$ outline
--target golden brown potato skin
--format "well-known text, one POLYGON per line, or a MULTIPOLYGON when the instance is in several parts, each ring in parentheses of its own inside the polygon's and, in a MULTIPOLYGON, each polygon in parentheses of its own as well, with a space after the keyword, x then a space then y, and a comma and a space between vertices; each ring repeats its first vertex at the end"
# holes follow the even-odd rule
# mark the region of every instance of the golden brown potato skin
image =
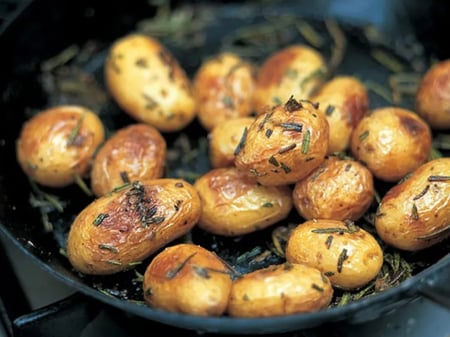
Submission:
POLYGON ((325 62, 321 54, 316 50, 308 46, 299 44, 295 44, 277 51, 266 59, 258 70, 257 74, 255 91, 254 96, 254 108, 256 113, 260 114, 264 113, 273 106, 286 102, 292 95, 298 99, 308 99, 311 94, 323 81, 322 76, 326 68, 325 62))
POLYGON ((227 307, 232 284, 231 273, 226 264, 214 253, 198 245, 186 243, 182 243, 164 249, 154 257, 146 269, 143 281, 144 300, 152 307, 174 312, 203 316, 219 316, 223 314, 227 307))
POLYGON ((75 219, 71 226, 67 241, 67 253, 69 260, 75 269, 86 274, 106 275, 132 268, 133 264, 141 261, 173 240, 187 233, 198 221, 201 211, 200 199, 194 187, 182 179, 161 178, 139 182, 135 182, 118 190, 100 197, 84 208, 75 219))
POLYGON ((267 227, 287 217, 292 207, 291 189, 286 186, 263 186, 234 167, 214 168, 196 180, 194 186, 198 192, 202 202, 202 213, 198 223, 198 227, 215 234, 227 236, 237 236, 247 234, 267 227))
POLYGON ((326 115, 330 128, 330 136, 328 153, 332 154, 336 152, 344 152, 349 148, 352 132, 361 119, 368 113, 369 105, 369 101, 367 89, 360 80, 352 76, 342 76, 335 77, 324 84, 315 95, 310 98, 311 101, 320 103, 320 108, 326 115))
POLYGON ((62 105, 49 108, 40 112, 24 123, 17 142, 17 159, 23 170, 29 178, 44 186, 55 187, 64 187, 74 183, 76 177, 83 177, 88 175, 94 153, 104 140, 105 134, 103 125, 96 113, 84 107, 72 105, 62 105))
POLYGON ((351 143, 351 151, 355 158, 366 164, 375 177, 385 181, 392 182, 397 181, 424 163, 429 157, 432 145, 432 137, 430 129, 427 123, 419 116, 415 113, 407 109, 396 107, 385 107, 376 109, 362 119, 353 132, 351 143))
POLYGON ((162 132, 174 132, 182 129, 192 122, 196 115, 196 105, 191 83, 183 68, 168 50, 156 39, 146 35, 133 33, 116 40, 110 49, 105 64, 105 85, 118 105, 135 120, 154 126, 162 132))
POLYGON ((368 232, 363 229, 342 221, 320 219, 318 220, 310 220, 298 225, 291 233, 286 246, 286 260, 293 263, 304 263, 320 270, 328 276, 333 286, 345 289, 357 289, 367 284, 377 276, 383 264, 383 251, 376 239, 368 232))
POLYGON ((197 71, 193 80, 194 94, 196 98, 197 106, 197 116, 201 125, 208 131, 212 130, 214 126, 218 125, 229 119, 250 116, 253 111, 253 94, 255 86, 255 67, 236 54, 229 52, 222 52, 204 61, 197 71))
POLYGON ((324 309, 330 304, 333 293, 333 289, 329 280, 317 269, 303 264, 289 263, 271 266, 248 273, 233 281, 228 309, 227 311, 231 317, 268 317, 310 312, 315 312, 324 309))
POLYGON ((441 61, 429 68, 421 80, 415 97, 416 111, 430 126, 432 129, 441 130, 450 129, 450 59, 441 61))
POLYGON ((394 186, 386 193, 382 199, 376 214, 375 225, 378 235, 388 244, 402 250, 415 251, 430 247, 443 240, 449 236, 450 212, 450 158, 439 158, 428 162, 422 165, 413 172, 409 178, 394 186))
POLYGON ((293 202, 296 209, 301 216, 308 220, 312 219, 357 220, 363 216, 372 203, 375 194, 373 176, 369 169, 356 160, 348 159, 340 159, 334 155, 326 158, 324 162, 307 177, 299 181, 294 185, 293 194, 293 202))
POLYGON ((91 173, 91 189, 96 196, 100 196, 109 192, 114 188, 128 182, 139 180, 161 178, 164 173, 166 154, 166 141, 160 132, 155 128, 147 124, 140 123, 129 125, 117 130, 102 146, 97 153, 93 161, 91 173))
POLYGON ((243 135, 236 151, 235 163, 237 167, 256 179, 261 184, 267 186, 275 186, 292 184, 304 178, 313 170, 324 161, 328 149, 329 135, 329 127, 325 115, 318 110, 317 105, 291 98, 283 105, 274 106, 272 110, 258 116, 243 135))

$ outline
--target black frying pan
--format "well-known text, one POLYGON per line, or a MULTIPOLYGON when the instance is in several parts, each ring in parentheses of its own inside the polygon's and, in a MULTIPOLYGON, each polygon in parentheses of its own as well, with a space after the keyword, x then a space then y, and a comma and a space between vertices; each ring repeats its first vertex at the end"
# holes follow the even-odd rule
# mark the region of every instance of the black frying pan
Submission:
MULTIPOLYGON (((371 320, 403 305, 423 294, 448 306, 448 282, 450 278, 449 241, 418 253, 401 253, 403 258, 414 266, 413 275, 394 287, 341 306, 333 305, 321 312, 272 318, 250 319, 199 317, 165 312, 142 305, 142 293, 135 271, 142 273, 148 260, 134 270, 105 277, 84 276, 74 271, 61 251, 72 219, 91 199, 77 186, 56 190, 44 189, 48 193, 56 194, 67 204, 63 213, 52 210, 47 213, 53 227, 51 231, 45 230, 40 209, 30 205, 31 185, 17 165, 15 157, 15 142, 23 122, 41 108, 60 103, 75 103, 84 104, 98 111, 109 131, 132 122, 103 91, 102 67, 108 46, 115 39, 133 30, 148 28, 137 24, 158 14, 156 9, 145 2, 115 2, 107 5, 99 1, 81 1, 62 4, 58 1, 42 0, 26 4, 17 18, 1 34, 1 85, 2 95, 0 122, 0 232, 22 250, 35 262, 50 274, 81 293, 137 316, 174 326, 205 332, 236 334, 258 334, 279 333, 309 328, 336 321, 358 322, 371 320), (66 64, 60 51, 71 52, 70 45, 82 48, 67 59, 67 64, 75 64, 80 72, 65 72, 57 78, 73 89, 55 90, 54 64, 44 63, 58 54, 57 62, 66 64), (98 82, 98 88, 85 78, 86 73, 98 82), (84 90, 70 85, 84 81, 84 90), (42 72, 43 63, 49 68, 42 72)), ((339 42, 327 28, 330 17, 346 36, 345 57, 337 62, 333 73, 354 75, 371 84, 370 97, 372 108, 392 104, 372 83, 386 85, 391 70, 369 55, 374 44, 396 57, 406 71, 424 71, 433 58, 444 58, 449 55, 439 42, 439 35, 428 35, 435 28, 424 22, 420 31, 415 31, 416 13, 434 15, 434 9, 440 2, 424 5, 419 1, 405 2, 400 9, 377 0, 364 2, 365 11, 354 13, 360 1, 350 1, 353 5, 330 1, 286 1, 210 3, 205 15, 203 2, 190 1, 193 17, 177 29, 175 35, 161 37, 191 76, 204 58, 223 48, 231 48, 256 62, 260 61, 277 49, 292 42, 312 43, 291 26, 293 15, 311 24, 325 38, 321 51, 329 60, 333 57, 334 45, 339 42), (377 39, 365 30, 369 19, 391 32, 388 39, 377 39), (192 25, 193 21, 206 23, 207 27, 196 31, 192 25), (269 31, 254 28, 271 23, 269 31), (429 37, 418 45, 416 37, 429 37), (240 29, 254 27, 245 33, 240 29)), ((269 247, 272 228, 241 238, 221 238, 193 229, 191 240, 215 251, 243 273, 282 260, 273 254, 259 263, 251 263, 253 257, 269 247)), ((168 163, 167 175, 190 178, 189 173, 204 173, 209 167, 204 131, 195 121, 181 133, 166 135, 169 147, 178 154, 194 149, 198 152, 196 160, 187 160, 182 155, 168 163)), ((412 97, 404 97, 400 105, 412 108, 412 97)), ((174 4, 172 8, 184 8, 185 3, 174 4)), ((335 303, 343 293, 336 292, 335 303)), ((301 221, 294 214, 290 221, 301 221)))

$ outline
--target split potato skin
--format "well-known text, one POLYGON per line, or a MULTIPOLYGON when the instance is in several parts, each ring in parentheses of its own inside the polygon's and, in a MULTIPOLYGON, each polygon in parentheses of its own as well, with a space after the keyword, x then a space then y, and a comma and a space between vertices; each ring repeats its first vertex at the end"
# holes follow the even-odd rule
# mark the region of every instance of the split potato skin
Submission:
POLYGON ((363 287, 376 277, 383 265, 383 252, 380 245, 373 235, 350 222, 334 220, 317 219, 319 220, 310 220, 298 225, 291 233, 286 244, 286 261, 293 263, 303 263, 320 270, 328 276, 333 286, 339 288, 351 290, 363 287))
POLYGON ((96 196, 101 196, 111 191, 116 187, 131 181, 161 178, 164 174, 166 155, 166 143, 165 139, 157 129, 147 124, 139 123, 129 125, 117 130, 101 147, 94 158, 90 175, 91 181, 91 189, 96 196))
POLYGON ((405 180, 391 188, 383 197, 376 213, 375 227, 380 238, 388 244, 399 249, 409 251, 418 251, 432 246, 446 239, 450 234, 449 228, 450 220, 450 158, 444 157, 429 161, 418 168, 405 180))
POLYGON ((78 271, 86 274, 101 275, 111 274, 132 268, 134 264, 141 261, 172 241, 190 231, 197 223, 201 213, 201 206, 199 196, 192 185, 182 179, 162 178, 134 182, 96 199, 82 210, 74 220, 70 228, 67 240, 67 255, 73 267, 78 271))
POLYGON ((149 306, 173 312, 202 316, 221 316, 227 308, 232 285, 232 273, 222 259, 212 252, 198 245, 187 243, 183 243, 167 247, 155 256, 145 270, 143 281, 144 300, 149 306))
POLYGON ((168 49, 164 47, 159 40, 146 35, 134 33, 123 37, 115 41, 109 50, 104 70, 106 87, 119 106, 128 114, 137 121, 152 125, 162 132, 173 132, 181 130, 191 123, 196 116, 196 105, 191 82, 184 70, 168 49))
POLYGON ((88 175, 90 170, 94 153, 104 140, 105 136, 104 126, 96 113, 84 107, 73 105, 61 105, 48 108, 39 112, 24 123, 16 144, 17 159, 22 169, 29 178, 43 186, 52 187, 65 187, 74 183, 76 178, 88 175))

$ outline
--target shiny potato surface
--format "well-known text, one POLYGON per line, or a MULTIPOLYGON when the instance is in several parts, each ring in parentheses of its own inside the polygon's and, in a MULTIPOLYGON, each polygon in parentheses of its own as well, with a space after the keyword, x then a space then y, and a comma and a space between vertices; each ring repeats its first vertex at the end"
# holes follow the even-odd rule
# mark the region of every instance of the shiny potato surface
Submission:
POLYGON ((90 176, 91 180, 91 189, 96 196, 100 196, 109 192, 116 187, 132 181, 159 178, 163 177, 165 165, 166 153, 166 141, 160 132, 155 128, 149 125, 142 123, 129 125, 117 130, 102 146, 97 153, 93 161, 92 168, 90 176))
POLYGON ((88 175, 94 153, 104 140, 105 135, 104 126, 96 113, 82 106, 70 105, 62 105, 48 108, 39 112, 23 124, 16 146, 16 153, 18 162, 25 173, 29 178, 44 186, 53 187, 64 187, 74 183, 76 178, 88 175))
POLYGON ((74 268, 80 272, 87 274, 105 275, 119 272, 130 268, 167 244, 185 234, 195 226, 201 214, 201 206, 199 197, 193 186, 181 179, 161 178, 134 182, 98 198, 84 208, 74 220, 70 228, 67 241, 67 255, 74 268))
POLYGON ((184 70, 168 49, 155 38, 145 35, 135 33, 123 37, 115 41, 109 50, 104 70, 106 87, 119 106, 135 120, 154 126, 161 132, 174 132, 182 129, 192 122, 196 115, 196 105, 191 82, 184 70))
POLYGON ((432 160, 420 166, 405 180, 391 188, 383 197, 376 213, 375 224, 378 235, 388 244, 402 250, 415 251, 430 247, 447 238, 450 234, 450 158, 445 157, 432 160))
POLYGON ((376 109, 362 119, 355 129, 352 135, 351 146, 351 151, 354 157, 366 164, 376 178, 389 182, 394 182, 399 180, 414 170, 425 162, 429 157, 432 146, 432 136, 431 131, 427 123, 419 116, 415 113, 407 109, 396 107, 385 107, 376 109))
POLYGON ((293 263, 303 263, 320 270, 328 276, 333 286, 345 289, 357 289, 367 284, 377 276, 383 266, 383 250, 373 235, 351 222, 335 220, 318 219, 320 220, 309 220, 297 226, 290 234, 286 247, 286 261, 293 263))
POLYGON ((230 167, 213 169, 203 175, 195 181, 194 186, 198 192, 202 203, 202 213, 198 223, 198 227, 215 234, 226 236, 237 236, 247 234, 267 227, 287 217, 292 207, 291 189, 286 186, 262 186, 235 167, 230 167))
POLYGON ((181 243, 164 249, 154 257, 144 272, 143 284, 144 300, 150 306, 168 311, 201 316, 221 316, 227 308, 232 284, 231 272, 225 263, 214 253, 198 245, 187 243, 181 243))

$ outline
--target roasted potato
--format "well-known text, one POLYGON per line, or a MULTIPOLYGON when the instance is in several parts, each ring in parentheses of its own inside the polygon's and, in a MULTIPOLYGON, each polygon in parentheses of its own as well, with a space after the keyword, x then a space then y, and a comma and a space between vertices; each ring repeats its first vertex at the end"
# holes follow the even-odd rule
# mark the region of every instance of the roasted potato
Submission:
POLYGON ((330 304, 333 294, 333 289, 328 278, 317 269, 303 264, 291 263, 283 263, 285 264, 271 266, 248 273, 233 281, 227 313, 233 317, 265 317, 287 315, 299 313, 314 312, 324 309, 330 304))
POLYGON ((349 221, 318 219, 320 220, 310 220, 298 225, 291 233, 286 244, 286 261, 293 263, 303 263, 318 269, 328 276, 333 286, 345 289, 357 289, 367 284, 377 276, 383 266, 383 252, 380 245, 373 235, 349 221))
POLYGON ((48 108, 39 112, 23 124, 16 146, 16 153, 18 162, 25 173, 30 179, 44 186, 60 188, 74 183, 78 178, 88 176, 94 153, 104 140, 105 134, 103 123, 94 111, 81 106, 71 105, 61 105, 48 108))
POLYGON ((181 243, 164 249, 155 256, 145 270, 143 281, 143 290, 145 302, 152 307, 174 312, 203 316, 221 316, 227 308, 232 284, 232 274, 224 261, 214 253, 198 245, 187 243, 181 243))
POLYGON ((425 162, 429 158, 432 147, 432 136, 430 128, 426 122, 419 116, 415 113, 407 109, 396 107, 384 107, 373 110, 362 119, 353 132, 351 142, 351 151, 354 157, 367 165, 375 177, 381 180, 389 182, 396 182, 414 170, 425 162))
POLYGON ((116 187, 132 181, 159 178, 163 177, 164 173, 166 154, 166 143, 165 139, 159 131, 152 126, 142 123, 128 125, 117 130, 102 146, 97 153, 93 161, 92 168, 90 176, 91 180, 91 189, 96 196, 100 196, 109 192, 116 187))
POLYGON ((297 100, 291 97, 284 105, 275 106, 269 111, 258 116, 252 124, 244 131, 235 153, 235 166, 257 180, 261 184, 267 186, 275 186, 292 184, 304 178, 324 161, 328 149, 329 135, 329 126, 325 115, 318 110, 318 105, 307 101, 297 100))
POLYGON ((96 199, 84 208, 74 220, 70 228, 67 240, 67 255, 70 262, 77 271, 87 274, 105 275, 115 273, 132 268, 134 264, 140 262, 167 244, 190 231, 197 223, 201 213, 201 203, 197 192, 192 185, 181 179, 161 178, 130 183, 96 199))
POLYGON ((182 129, 192 122, 196 115, 196 105, 191 82, 184 70, 168 49, 163 46, 158 39, 142 34, 134 33, 118 39, 113 44, 108 53, 104 71, 106 87, 119 107, 136 120, 153 126, 162 132, 174 132, 182 129))
POLYGON ((253 112, 253 94, 255 86, 255 67, 236 54, 229 52, 222 52, 207 59, 201 64, 194 77, 193 82, 194 94, 196 98, 197 106, 197 117, 200 123, 206 130, 211 131, 217 125, 219 125, 225 121, 231 119, 250 116, 253 112))
POLYGON ((375 224, 376 230, 381 239, 390 245, 399 249, 410 251, 415 251, 430 247, 447 238, 450 234, 450 158, 439 158, 430 161, 420 166, 406 179, 391 188, 383 197, 376 213, 375 224))
POLYGON ((249 177, 235 167, 230 167, 213 169, 203 175, 195 181, 194 186, 198 192, 202 205, 202 213, 198 223, 198 227, 215 234, 226 236, 237 236, 247 234, 267 227, 287 217, 292 208, 291 189, 286 186, 264 186, 257 183, 255 179, 249 177))

